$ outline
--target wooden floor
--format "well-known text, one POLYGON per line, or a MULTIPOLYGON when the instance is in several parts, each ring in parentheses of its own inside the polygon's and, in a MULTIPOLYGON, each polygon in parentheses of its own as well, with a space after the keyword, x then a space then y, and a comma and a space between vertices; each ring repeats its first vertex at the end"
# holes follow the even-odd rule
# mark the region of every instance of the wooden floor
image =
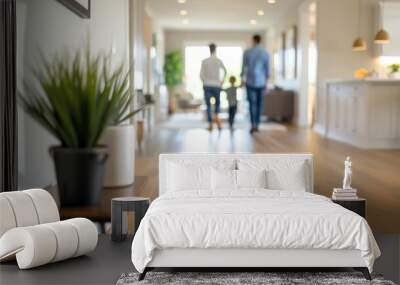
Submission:
POLYGON ((305 152, 314 154, 315 164, 315 193, 330 196, 333 187, 341 187, 343 176, 343 163, 346 156, 351 156, 353 163, 353 186, 359 190, 359 196, 367 198, 367 218, 374 232, 385 233, 400 233, 400 150, 365 150, 324 138, 309 129, 289 127, 287 131, 263 131, 253 136, 243 129, 237 130, 233 133, 226 129, 219 132, 215 130, 211 133, 203 129, 176 130, 155 128, 147 133, 141 149, 137 154, 135 174, 139 176, 147 176, 148 180, 145 187, 139 190, 137 194, 149 197, 154 200, 158 195, 158 154, 163 153, 200 152, 242 152, 265 153, 288 153, 305 152))

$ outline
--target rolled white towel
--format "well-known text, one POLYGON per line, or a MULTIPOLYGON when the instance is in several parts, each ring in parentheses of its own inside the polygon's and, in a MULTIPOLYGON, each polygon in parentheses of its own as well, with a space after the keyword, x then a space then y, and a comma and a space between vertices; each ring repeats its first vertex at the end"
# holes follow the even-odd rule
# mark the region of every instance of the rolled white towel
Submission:
POLYGON ((7 199, 12 209, 12 214, 16 222, 16 226, 19 227, 33 226, 39 223, 38 216, 36 211, 35 206, 32 200, 28 194, 24 193, 24 191, 15 191, 13 192, 5 192, 1 193, 1 196, 7 199))
POLYGON ((14 228, 6 232, 0 239, 0 261, 13 259, 14 255, 16 256, 17 262, 20 269, 26 269, 42 265, 51 262, 57 250, 57 242, 52 231, 48 228, 41 225, 34 226, 14 228))
POLYGON ((72 228, 70 223, 64 222, 57 222, 53 223, 44 224, 43 226, 49 228, 52 232, 51 234, 55 236, 57 243, 57 248, 56 252, 51 261, 52 262, 56 262, 62 260, 67 259, 74 256, 78 249, 79 236, 77 231, 72 228))
POLYGON ((98 235, 96 227, 90 220, 82 218, 78 218, 63 221, 26 227, 14 228, 6 232, 0 239, 0 261, 6 260, 15 255, 20 269, 27 269, 43 265, 47 263, 55 262, 86 254, 95 249, 98 239, 98 235))
POLYGON ((0 195, 0 237, 6 232, 11 229, 16 227, 17 226, 15 217, 13 211, 12 207, 8 199, 4 196, 0 195))
POLYGON ((28 194, 32 200, 39 220, 38 223, 41 224, 55 222, 60 220, 59 212, 56 204, 53 198, 50 193, 42 189, 30 189, 28 190, 24 190, 23 193, 28 194))
POLYGON ((0 193, 0 237, 9 230, 15 227, 23 227, 46 223, 55 222, 60 220, 57 206, 52 196, 46 191, 42 189, 31 189, 23 191, 5 192, 0 193))
POLYGON ((74 226, 78 234, 79 241, 78 242, 78 246, 76 251, 74 257, 80 256, 92 251, 95 249, 98 241, 98 233, 97 228, 95 224, 89 220, 84 218, 75 218, 64 221, 74 226))

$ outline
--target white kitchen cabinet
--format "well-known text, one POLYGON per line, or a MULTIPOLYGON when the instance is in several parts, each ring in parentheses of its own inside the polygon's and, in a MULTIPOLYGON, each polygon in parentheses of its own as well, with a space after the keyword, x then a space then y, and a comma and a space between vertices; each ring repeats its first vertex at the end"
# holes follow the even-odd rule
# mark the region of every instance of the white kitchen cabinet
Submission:
POLYGON ((352 144, 362 148, 400 148, 400 80, 337 80, 335 81, 329 81, 326 86, 327 97, 326 104, 326 119, 323 133, 330 138, 352 144))

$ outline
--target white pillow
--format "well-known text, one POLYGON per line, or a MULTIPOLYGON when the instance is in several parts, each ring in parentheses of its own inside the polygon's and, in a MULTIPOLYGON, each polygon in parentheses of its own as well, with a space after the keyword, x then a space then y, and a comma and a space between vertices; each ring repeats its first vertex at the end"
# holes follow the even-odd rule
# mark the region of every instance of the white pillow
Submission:
POLYGON ((236 170, 226 169, 220 169, 212 168, 212 188, 214 191, 223 190, 236 190, 236 170))
POLYGON ((271 169, 266 171, 268 184, 268 189, 275 190, 300 191, 306 192, 307 187, 308 183, 306 178, 305 163, 299 164, 291 168, 277 169, 271 169))
POLYGON ((273 190, 305 191, 310 188, 310 183, 312 183, 309 179, 310 169, 307 162, 303 160, 285 159, 280 158, 274 159, 264 159, 242 159, 238 160, 238 168, 241 170, 266 170, 267 188, 273 190))
POLYGON ((211 190, 211 167, 205 166, 194 166, 192 165, 188 166, 183 164, 179 164, 170 162, 168 165, 168 169, 167 174, 168 174, 167 181, 167 187, 168 191, 174 191, 197 190, 211 190))
POLYGON ((266 171, 264 170, 242 170, 238 169, 240 170, 236 170, 237 182, 237 187, 238 189, 243 188, 267 188, 267 180, 266 171))

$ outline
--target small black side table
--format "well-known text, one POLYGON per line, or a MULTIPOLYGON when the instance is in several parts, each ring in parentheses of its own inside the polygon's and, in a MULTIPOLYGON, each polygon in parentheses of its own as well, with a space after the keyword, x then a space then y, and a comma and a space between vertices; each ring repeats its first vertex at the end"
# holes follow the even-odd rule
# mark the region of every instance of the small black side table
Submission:
POLYGON ((112 230, 111 237, 112 241, 122 241, 126 239, 130 235, 134 235, 137 229, 149 206, 150 202, 149 198, 137 197, 121 197, 117 198, 113 198, 111 202, 111 218, 112 230), (133 225, 133 220, 130 220, 130 217, 133 217, 133 212, 135 217, 134 222, 135 230, 130 232, 130 229, 133 225))
POLYGON ((358 199, 350 200, 340 200, 332 199, 333 202, 340 205, 345 208, 356 213, 364 218, 366 218, 366 199, 362 198, 356 198, 358 199))

